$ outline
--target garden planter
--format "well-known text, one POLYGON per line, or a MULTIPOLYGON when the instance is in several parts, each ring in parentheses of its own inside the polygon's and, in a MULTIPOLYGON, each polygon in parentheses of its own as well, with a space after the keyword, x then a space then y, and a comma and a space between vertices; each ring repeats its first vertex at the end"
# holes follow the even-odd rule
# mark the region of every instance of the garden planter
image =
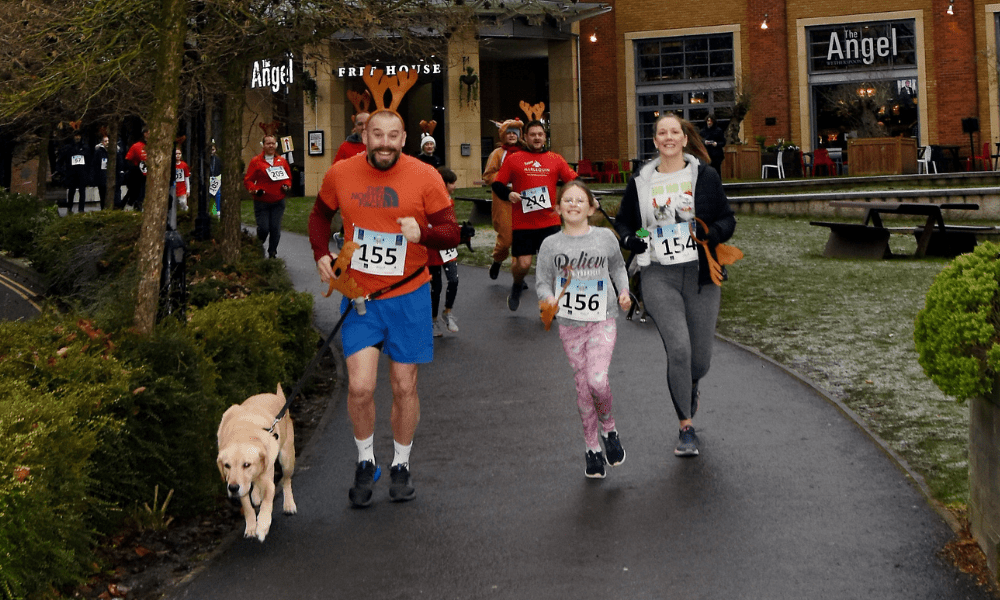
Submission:
POLYGON ((850 162, 850 176, 890 175, 897 174, 917 174, 917 143, 915 138, 892 137, 894 138, 869 138, 849 139, 847 151, 850 162))
MULTIPOLYGON (((996 398, 974 397, 969 400, 969 466, 970 488, 968 506, 968 514, 971 532, 986 556, 989 568, 995 578, 1000 572, 1000 453, 996 452, 1000 444, 1000 407, 996 398)), ((1000 381, 995 387, 1000 388, 1000 381)))
POLYGON ((725 157, 721 167, 721 173, 723 180, 758 180, 761 170, 761 156, 759 147, 747 145, 731 145, 724 148, 725 157))

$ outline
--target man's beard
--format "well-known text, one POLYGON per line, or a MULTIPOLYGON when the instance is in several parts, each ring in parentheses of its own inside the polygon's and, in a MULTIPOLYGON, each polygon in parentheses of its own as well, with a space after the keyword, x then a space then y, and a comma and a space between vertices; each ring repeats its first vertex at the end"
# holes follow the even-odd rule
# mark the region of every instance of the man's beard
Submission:
POLYGON ((368 155, 369 163, 378 170, 386 171, 392 168, 399 159, 401 152, 390 148, 376 148, 368 151, 368 155), (380 162, 376 155, 377 152, 385 151, 386 150, 392 150, 393 154, 386 164, 386 162, 380 162))

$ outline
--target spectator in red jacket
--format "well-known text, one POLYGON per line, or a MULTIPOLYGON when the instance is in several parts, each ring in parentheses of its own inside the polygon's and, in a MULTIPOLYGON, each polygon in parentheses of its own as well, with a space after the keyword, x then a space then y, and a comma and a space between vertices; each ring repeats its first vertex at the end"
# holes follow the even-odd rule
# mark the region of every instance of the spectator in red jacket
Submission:
POLYGON ((352 132, 340 146, 334 158, 333 163, 365 152, 366 148, 362 140, 362 133, 364 132, 367 121, 370 115, 366 112, 362 112, 355 116, 354 123, 354 128, 352 132))

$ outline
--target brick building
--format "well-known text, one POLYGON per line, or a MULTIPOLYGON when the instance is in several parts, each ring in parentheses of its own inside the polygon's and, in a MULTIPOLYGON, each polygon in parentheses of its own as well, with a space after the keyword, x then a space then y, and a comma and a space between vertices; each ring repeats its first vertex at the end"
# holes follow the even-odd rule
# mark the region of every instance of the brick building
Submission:
POLYGON ((761 135, 768 145, 782 139, 809 151, 819 146, 844 147, 849 137, 914 137, 919 145, 955 145, 962 156, 1000 139, 997 85, 997 34, 1000 6, 976 0, 917 0, 902 4, 889 0, 764 0, 655 2, 648 0, 612 0, 613 11, 580 23, 583 158, 647 158, 653 155, 651 123, 661 111, 676 111, 699 126, 710 112, 725 129, 739 99, 748 99, 749 110, 739 132, 740 139, 753 145, 761 135), (978 120, 979 129, 971 139, 963 124, 974 125, 970 118, 978 120))

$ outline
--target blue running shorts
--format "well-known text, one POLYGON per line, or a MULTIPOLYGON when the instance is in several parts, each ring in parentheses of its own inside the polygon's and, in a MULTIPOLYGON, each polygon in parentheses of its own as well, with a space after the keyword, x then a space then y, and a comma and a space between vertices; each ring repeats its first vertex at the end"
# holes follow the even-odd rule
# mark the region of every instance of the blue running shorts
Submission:
MULTIPOLYGON (((426 283, 412 292, 396 297, 366 301, 366 315, 360 317, 355 310, 345 319, 341 333, 344 356, 347 357, 367 347, 378 347, 394 362, 406 364, 424 364, 433 361, 433 346, 430 291, 430 284, 426 283)), ((341 314, 346 310, 349 300, 344 298, 341 304, 341 314)))

